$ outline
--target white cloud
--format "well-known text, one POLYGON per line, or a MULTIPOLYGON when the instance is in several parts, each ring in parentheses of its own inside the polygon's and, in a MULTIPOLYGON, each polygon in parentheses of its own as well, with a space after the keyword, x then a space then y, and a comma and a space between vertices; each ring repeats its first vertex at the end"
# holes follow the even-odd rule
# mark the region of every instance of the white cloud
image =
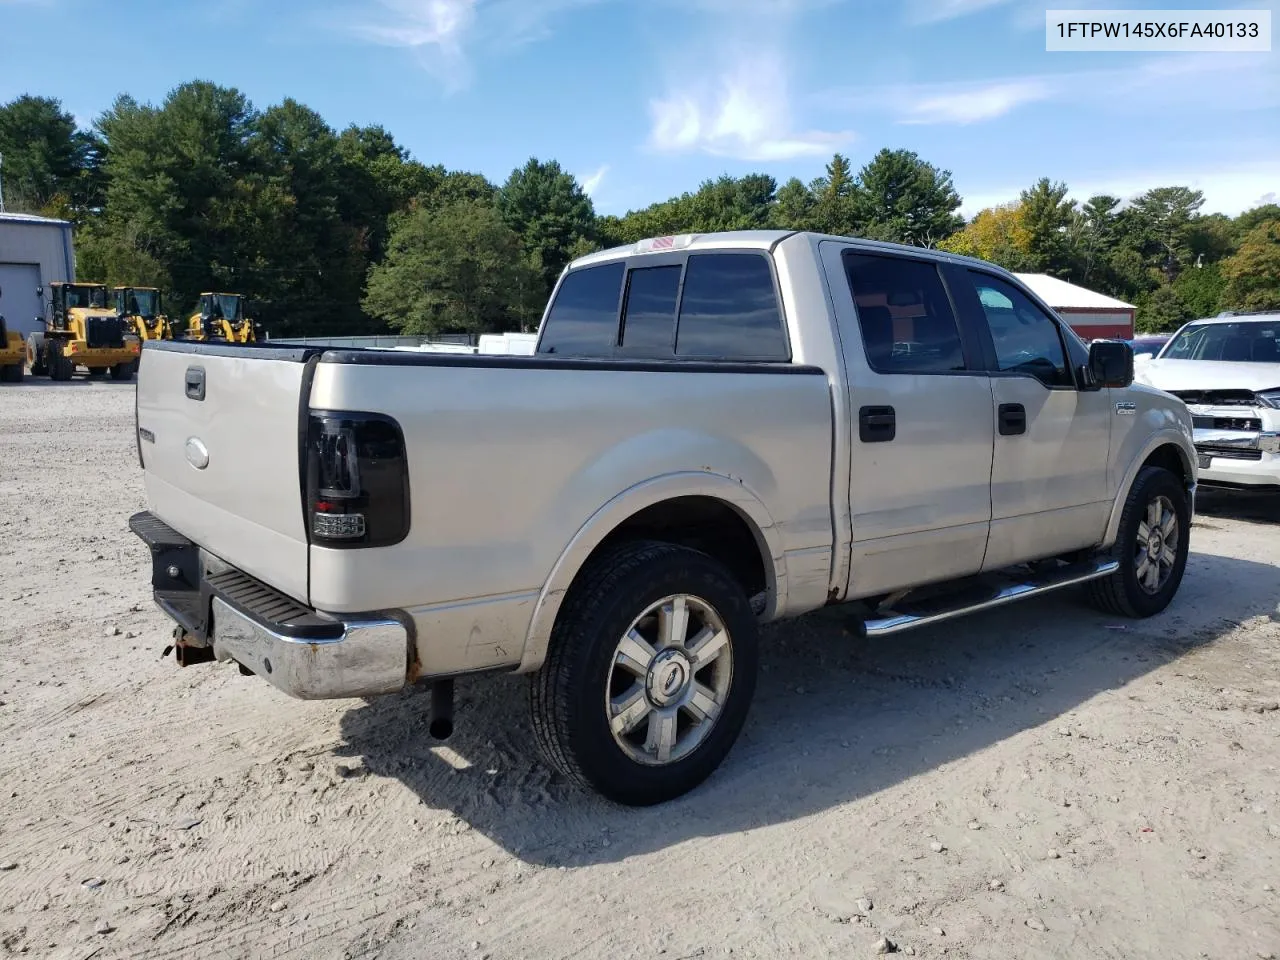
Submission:
POLYGON ((1265 53, 1228 56, 1180 54, 1144 60, 1126 67, 993 78, 955 83, 902 84, 828 91, 815 99, 826 107, 862 113, 886 113, 900 123, 961 125, 996 119, 1031 104, 1057 103, 1064 109, 1100 115, 1137 109, 1148 115, 1169 110, 1182 122, 1196 110, 1227 111, 1261 110, 1280 107, 1280 74, 1266 68, 1265 53))
POLYGON ((778 56, 768 51, 739 51, 729 57, 727 67, 700 84, 681 83, 679 87, 650 102, 651 123, 650 148, 665 153, 700 152, 747 161, 773 161, 828 154, 853 140, 852 132, 796 131, 788 92, 786 72, 778 56))
POLYGON ((583 178, 578 178, 580 182, 583 192, 590 196, 594 195, 607 174, 610 168, 608 164, 603 164, 591 174, 583 178))
POLYGON ((542 39, 549 35, 550 23, 557 17, 575 9, 591 6, 608 0, 374 0, 366 4, 361 14, 347 18, 339 28, 371 43, 412 50, 423 67, 438 77, 449 91, 461 89, 470 82, 472 72, 468 50, 477 45, 506 48, 542 39))
POLYGON ((968 124, 1000 117, 1022 105, 1051 98, 1054 89, 1042 80, 1034 79, 1002 81, 973 85, 939 85, 932 91, 920 90, 903 105, 904 115, 900 122, 908 124, 968 124))
POLYGON ((918 25, 938 23, 971 15, 1010 2, 1010 0, 911 0, 907 7, 909 21, 918 25))

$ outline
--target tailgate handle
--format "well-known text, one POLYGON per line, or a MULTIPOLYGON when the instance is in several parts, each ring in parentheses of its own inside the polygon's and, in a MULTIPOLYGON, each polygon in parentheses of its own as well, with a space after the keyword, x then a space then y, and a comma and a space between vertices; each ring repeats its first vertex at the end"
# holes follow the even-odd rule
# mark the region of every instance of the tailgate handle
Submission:
POLYGON ((203 367, 194 366, 187 368, 185 375, 185 392, 187 397, 194 400, 201 401, 205 400, 205 371, 203 367))

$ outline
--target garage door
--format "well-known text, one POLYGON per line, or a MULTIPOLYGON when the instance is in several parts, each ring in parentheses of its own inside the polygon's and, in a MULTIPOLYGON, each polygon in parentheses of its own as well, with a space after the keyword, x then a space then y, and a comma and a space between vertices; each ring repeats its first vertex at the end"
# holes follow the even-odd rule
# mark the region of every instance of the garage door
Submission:
POLYGON ((44 327, 42 304, 37 292, 41 282, 39 266, 34 264, 0 263, 0 315, 4 315, 8 330, 20 332, 24 337, 28 333, 44 327))

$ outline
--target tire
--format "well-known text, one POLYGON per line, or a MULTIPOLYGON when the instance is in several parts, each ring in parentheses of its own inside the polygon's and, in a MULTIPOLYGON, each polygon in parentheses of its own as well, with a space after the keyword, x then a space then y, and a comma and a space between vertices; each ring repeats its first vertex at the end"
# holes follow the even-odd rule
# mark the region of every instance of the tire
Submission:
POLYGON ((10 364, 0 367, 0 381, 11 383, 21 383, 24 378, 25 367, 22 361, 14 364, 10 364))
POLYGON ((38 344, 34 334, 28 340, 28 359, 31 375, 36 376, 46 376, 49 372, 48 359, 46 351, 42 344, 38 344))
POLYGON ((132 380, 134 375, 134 361, 127 361, 113 365, 110 369, 112 379, 119 381, 125 381, 132 380))
POLYGON ((59 381, 71 381, 75 371, 75 363, 69 358, 54 354, 49 359, 49 374, 52 380, 59 381))
POLYGON ((1125 502, 1113 555, 1121 564, 1114 574, 1089 584, 1091 599, 1095 606, 1107 613, 1136 619, 1150 617, 1165 610, 1177 592, 1184 573, 1189 551, 1190 513, 1187 490, 1179 478, 1163 467, 1144 467, 1138 474, 1125 502), (1153 539, 1150 520, 1158 504, 1160 533, 1153 539), (1174 537, 1176 541, 1170 551, 1167 540, 1174 537))
POLYGON ((674 799, 702 783, 722 763, 743 727, 754 692, 758 663, 758 626, 743 588, 718 561, 698 551, 664 542, 626 543, 592 561, 568 592, 551 636, 546 662, 531 683, 530 705, 536 740, 547 761, 571 780, 625 806, 647 806, 674 799), (662 646, 662 626, 673 621, 662 614, 682 608, 688 613, 684 643, 662 646), (625 703, 635 728, 615 735, 609 717, 625 703), (711 651, 694 643, 699 637, 724 637, 711 651), (648 647, 631 646, 627 638, 638 632, 648 647), (687 654, 700 648, 706 659, 701 666, 687 654), (663 740, 669 756, 660 758, 663 740))

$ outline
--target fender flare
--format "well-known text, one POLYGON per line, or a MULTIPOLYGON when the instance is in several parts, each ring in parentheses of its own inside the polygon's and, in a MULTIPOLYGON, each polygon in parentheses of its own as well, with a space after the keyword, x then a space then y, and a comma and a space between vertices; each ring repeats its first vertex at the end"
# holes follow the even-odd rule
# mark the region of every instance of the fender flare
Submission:
POLYGON ((1192 478, 1188 486, 1189 495, 1194 496, 1197 474, 1194 453, 1188 451, 1188 439, 1181 432, 1171 429, 1163 429, 1152 435, 1129 464, 1113 505, 1101 546, 1109 550, 1115 543, 1123 510, 1130 491, 1143 464, 1160 446, 1173 446, 1177 451, 1188 476, 1192 478))
POLYGON ((628 519, 648 507, 680 497, 703 496, 721 501, 736 510, 752 529, 762 555, 772 561, 765 564, 769 601, 764 616, 770 618, 785 606, 787 583, 785 552, 773 518, 759 497, 739 480, 713 472, 688 471, 662 475, 636 484, 620 493, 595 511, 582 525, 562 551, 538 595, 525 640, 518 673, 529 673, 538 670, 545 659, 552 630, 567 591, 589 556, 604 539, 628 519))

